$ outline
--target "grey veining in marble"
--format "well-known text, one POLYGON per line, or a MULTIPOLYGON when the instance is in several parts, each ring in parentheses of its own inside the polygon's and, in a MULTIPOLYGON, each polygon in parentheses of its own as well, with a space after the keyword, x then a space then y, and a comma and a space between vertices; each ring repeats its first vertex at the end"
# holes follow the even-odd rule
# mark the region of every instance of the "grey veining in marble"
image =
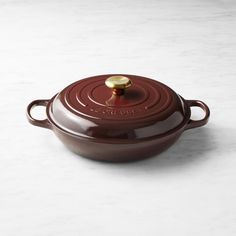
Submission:
MULTIPOLYGON (((236 235, 236 128, 235 123, 236 91, 236 0, 185 0, 181 1, 169 0, 109 0, 96 1, 92 0, 50 0, 14 1, 0 0, 0 127, 0 235, 9 236, 65 236, 105 236, 136 235, 140 236, 173 235, 209 236, 236 235), (166 152, 157 157, 139 162, 127 164, 107 164, 90 161, 70 153, 55 137, 50 131, 31 126, 27 121, 25 115, 26 104, 35 99, 49 98, 70 83, 85 77, 105 73, 126 73, 142 75, 159 80, 167 84, 187 99, 201 99, 211 107, 211 118, 207 127, 186 131, 178 142, 166 152)), ((44 117, 44 109, 40 114, 44 117)))

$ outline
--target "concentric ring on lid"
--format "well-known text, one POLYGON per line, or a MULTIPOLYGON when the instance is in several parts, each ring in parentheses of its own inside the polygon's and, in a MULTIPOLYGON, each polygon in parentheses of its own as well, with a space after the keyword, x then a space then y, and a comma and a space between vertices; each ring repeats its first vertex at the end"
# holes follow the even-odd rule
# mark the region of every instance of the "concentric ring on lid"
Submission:
POLYGON ((138 76, 127 76, 132 80, 132 85, 125 92, 122 96, 117 96, 112 93, 112 90, 105 85, 105 81, 109 75, 105 76, 98 76, 91 78, 81 80, 71 85, 65 90, 64 97, 60 99, 65 100, 65 105, 75 113, 79 115, 96 119, 117 120, 142 119, 158 114, 167 109, 172 101, 172 97, 170 92, 166 86, 156 81, 152 80, 142 79, 138 76))

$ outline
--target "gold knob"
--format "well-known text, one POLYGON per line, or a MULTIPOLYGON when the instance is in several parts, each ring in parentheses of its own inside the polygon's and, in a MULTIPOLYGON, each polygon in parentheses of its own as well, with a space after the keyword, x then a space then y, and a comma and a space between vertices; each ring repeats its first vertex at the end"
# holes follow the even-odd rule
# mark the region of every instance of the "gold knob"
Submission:
POLYGON ((107 79, 106 80, 105 82, 106 86, 112 89, 113 89, 113 94, 117 95, 121 95, 123 94, 125 89, 131 86, 131 80, 127 77, 123 76, 119 76, 120 75, 116 76, 112 76, 107 79))

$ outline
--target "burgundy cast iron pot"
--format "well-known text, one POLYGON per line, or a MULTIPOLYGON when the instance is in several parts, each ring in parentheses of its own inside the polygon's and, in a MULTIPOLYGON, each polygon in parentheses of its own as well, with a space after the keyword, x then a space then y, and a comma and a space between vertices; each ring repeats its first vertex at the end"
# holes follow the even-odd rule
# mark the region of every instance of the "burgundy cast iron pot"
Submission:
POLYGON ((27 108, 27 115, 28 119, 31 124, 53 130, 60 140, 72 151, 82 156, 95 160, 115 162, 131 161, 146 158, 158 154, 173 144, 185 130, 205 125, 207 123, 210 113, 209 109, 206 104, 198 100, 186 100, 165 85, 157 81, 143 77, 134 75, 121 75, 113 74, 111 75, 101 75, 83 79, 76 82, 68 86, 49 100, 36 100, 30 103, 27 108), (34 106, 45 106, 47 117, 45 120, 38 120, 32 117, 31 111, 34 106), (204 119, 199 120, 191 120, 191 106, 200 107, 205 113, 204 119))

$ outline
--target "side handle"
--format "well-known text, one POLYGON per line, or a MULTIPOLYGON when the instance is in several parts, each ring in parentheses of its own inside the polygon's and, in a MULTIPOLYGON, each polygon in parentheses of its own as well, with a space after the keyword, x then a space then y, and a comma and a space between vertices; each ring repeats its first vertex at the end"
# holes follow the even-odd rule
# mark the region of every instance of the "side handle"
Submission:
POLYGON ((35 100, 31 102, 27 107, 27 117, 29 122, 33 125, 45 128, 52 129, 52 126, 48 119, 40 120, 33 118, 31 114, 32 109, 37 106, 45 106, 45 108, 48 104, 49 100, 35 100))
POLYGON ((186 100, 187 104, 191 110, 191 107, 200 107, 205 113, 205 114, 204 118, 203 118, 199 120, 194 120, 190 119, 185 129, 185 130, 194 128, 199 127, 205 125, 208 121, 210 116, 210 112, 209 108, 204 102, 197 100, 186 100))

